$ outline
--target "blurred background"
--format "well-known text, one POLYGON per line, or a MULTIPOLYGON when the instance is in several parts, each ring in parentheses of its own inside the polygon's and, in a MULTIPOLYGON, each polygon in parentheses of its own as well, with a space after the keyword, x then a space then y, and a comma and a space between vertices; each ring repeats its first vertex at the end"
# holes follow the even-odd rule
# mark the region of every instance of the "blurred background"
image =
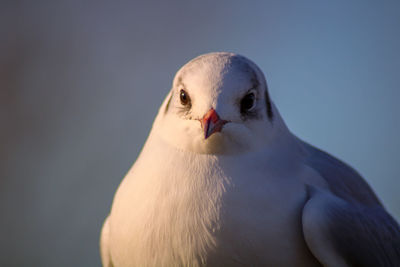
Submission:
POLYGON ((233 1, 0 1, 0 266, 100 266, 98 242, 101 225, 109 210, 115 190, 137 156, 147 136, 159 106, 170 88, 173 76, 180 66, 197 55, 213 51, 229 51, 243 54, 257 63, 266 74, 272 97, 290 129, 300 137, 342 159, 358 170, 375 190, 389 211, 400 220, 399 172, 400 128, 399 82, 400 72, 400 1, 233 1))

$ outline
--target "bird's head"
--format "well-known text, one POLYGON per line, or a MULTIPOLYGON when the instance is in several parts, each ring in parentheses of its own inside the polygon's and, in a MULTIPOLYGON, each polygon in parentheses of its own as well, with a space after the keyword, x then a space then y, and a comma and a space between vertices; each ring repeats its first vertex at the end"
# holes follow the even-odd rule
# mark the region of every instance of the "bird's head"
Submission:
POLYGON ((202 55, 190 61, 179 70, 174 79, 172 88, 161 107, 154 126, 156 132, 166 141, 179 149, 188 150, 196 153, 231 154, 256 149, 267 143, 274 127, 275 109, 269 98, 265 78, 261 71, 253 62, 242 56, 231 53, 220 52, 202 55))

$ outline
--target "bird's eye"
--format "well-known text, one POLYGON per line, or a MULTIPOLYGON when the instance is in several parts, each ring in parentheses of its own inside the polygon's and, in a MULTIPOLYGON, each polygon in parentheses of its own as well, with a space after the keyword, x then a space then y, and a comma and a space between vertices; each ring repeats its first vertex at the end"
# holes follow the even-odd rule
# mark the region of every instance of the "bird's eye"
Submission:
POLYGON ((189 95, 188 94, 185 90, 181 89, 180 92, 180 100, 182 105, 187 106, 185 105, 190 105, 191 100, 190 99, 189 95))
POLYGON ((252 110, 255 106, 255 96, 254 92, 249 92, 251 93, 246 94, 242 99, 240 103, 240 111, 241 113, 245 113, 252 110))

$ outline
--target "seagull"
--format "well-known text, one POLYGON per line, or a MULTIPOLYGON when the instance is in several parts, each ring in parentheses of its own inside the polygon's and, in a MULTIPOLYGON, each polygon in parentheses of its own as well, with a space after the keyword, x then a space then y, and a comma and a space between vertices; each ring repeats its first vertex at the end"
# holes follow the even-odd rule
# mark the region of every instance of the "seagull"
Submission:
POLYGON ((356 171, 336 158, 304 142, 290 132, 269 96, 265 76, 257 65, 243 56, 233 53, 217 52, 198 56, 187 63, 177 72, 171 89, 161 106, 140 155, 117 189, 110 212, 103 226, 100 239, 100 249, 103 266, 328 266, 400 266, 400 229, 398 224, 384 208, 370 187, 356 171))

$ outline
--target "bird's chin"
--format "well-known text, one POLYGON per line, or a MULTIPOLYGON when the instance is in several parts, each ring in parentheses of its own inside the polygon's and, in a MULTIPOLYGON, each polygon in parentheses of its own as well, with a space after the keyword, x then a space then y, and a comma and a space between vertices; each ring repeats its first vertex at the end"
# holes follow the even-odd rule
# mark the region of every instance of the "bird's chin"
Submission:
POLYGON ((220 132, 216 132, 206 139, 201 135, 195 137, 197 138, 190 139, 193 141, 188 142, 183 149, 190 151, 194 153, 203 154, 228 155, 235 154, 243 152, 246 148, 233 140, 230 136, 220 132))
POLYGON ((198 153, 207 154, 226 154, 230 152, 230 147, 226 139, 228 139, 223 134, 219 133, 214 133, 209 137, 200 141, 196 149, 198 153))
MULTIPOLYGON (((245 152, 251 149, 248 131, 243 127, 241 127, 233 123, 226 124, 220 132, 215 132, 207 138, 205 138, 203 130, 199 126, 197 121, 195 122, 189 121, 185 123, 192 123, 192 125, 188 124, 177 124, 177 128, 167 127, 161 127, 160 129, 156 129, 157 135, 170 145, 181 151, 188 151, 193 153, 202 154, 229 155, 241 153, 245 152)), ((171 123, 167 124, 171 126, 171 123)))

